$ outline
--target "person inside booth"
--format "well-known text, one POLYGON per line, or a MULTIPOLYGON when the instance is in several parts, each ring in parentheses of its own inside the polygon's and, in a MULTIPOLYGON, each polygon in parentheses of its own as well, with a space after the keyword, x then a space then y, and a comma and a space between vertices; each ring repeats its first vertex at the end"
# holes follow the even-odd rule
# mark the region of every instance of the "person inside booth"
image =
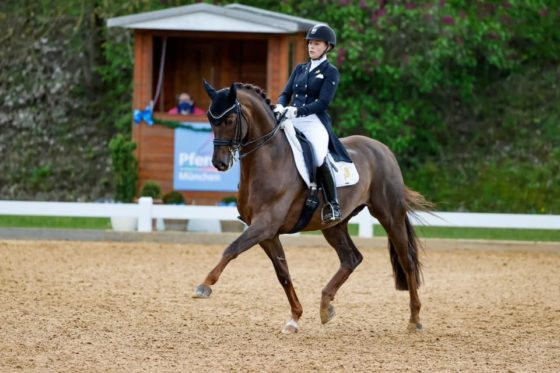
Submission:
POLYGON ((195 105, 195 103, 189 93, 184 92, 177 95, 177 104, 172 108, 168 111, 168 114, 181 115, 204 115, 205 111, 195 105))

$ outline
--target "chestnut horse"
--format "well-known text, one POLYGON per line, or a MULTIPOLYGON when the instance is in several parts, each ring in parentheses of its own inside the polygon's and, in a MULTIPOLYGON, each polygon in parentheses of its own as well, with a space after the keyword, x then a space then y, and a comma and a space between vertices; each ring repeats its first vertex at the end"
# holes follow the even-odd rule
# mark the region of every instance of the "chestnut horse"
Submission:
MULTIPOLYGON (((203 283, 196 288, 193 298, 207 298, 212 293, 211 286, 217 282, 222 272, 231 260, 258 243, 272 262, 278 279, 286 294, 291 308, 291 318, 283 328, 284 333, 298 332, 298 323, 303 311, 293 286, 284 251, 278 235, 290 232, 298 220, 307 196, 307 186, 298 174, 290 147, 285 135, 281 134, 269 100, 261 89, 252 85, 235 83, 229 88, 217 90, 204 81, 205 89, 212 101, 208 114, 215 140, 212 162, 219 171, 227 171, 233 163, 235 151, 239 151, 241 165, 238 204, 239 217, 248 224, 248 228, 228 246, 218 264, 209 273, 203 283)), ((322 225, 319 207, 304 231, 321 230, 327 241, 337 252, 341 266, 322 291, 320 310, 321 323, 326 323, 335 315, 334 308, 331 304, 338 290, 362 261, 362 255, 352 241, 348 231, 348 221, 365 207, 382 224, 388 235, 390 256, 397 290, 408 290, 410 297, 410 330, 422 330, 419 315, 421 305, 417 291, 422 279, 420 262, 418 257, 419 245, 414 229, 406 213, 412 209, 426 209, 430 206, 422 196, 406 187, 399 167, 394 155, 384 144, 363 136, 352 136, 341 139, 361 176, 357 184, 339 189, 342 220, 322 225)))

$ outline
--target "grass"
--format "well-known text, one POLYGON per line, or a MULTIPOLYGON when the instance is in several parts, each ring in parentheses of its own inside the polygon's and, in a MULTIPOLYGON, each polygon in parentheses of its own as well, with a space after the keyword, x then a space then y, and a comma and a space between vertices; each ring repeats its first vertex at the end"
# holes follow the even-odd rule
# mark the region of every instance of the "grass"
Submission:
MULTIPOLYGON (((532 229, 509 229, 487 228, 472 228, 416 226, 415 228, 419 237, 426 238, 470 239, 502 240, 525 241, 560 241, 560 230, 532 229)), ((380 225, 374 225, 374 236, 381 237, 386 237, 386 232, 380 225)), ((358 225, 350 224, 349 229, 351 235, 358 235, 358 225)))
MULTIPOLYGON (((416 230, 419 236, 424 238, 475 239, 502 240, 539 241, 560 241, 560 230, 518 229, 471 228, 437 227, 431 227, 417 226, 416 230)), ((39 228, 84 229, 95 229, 100 230, 111 229, 110 218, 83 218, 61 217, 14 216, 0 216, 0 227, 39 228)), ((374 225, 374 236, 381 237, 385 237, 386 233, 380 225, 374 225)), ((357 236, 358 232, 358 225, 352 223, 349 227, 351 235, 357 236)), ((319 232, 312 232, 312 234, 319 234, 319 232)))
POLYGON ((69 217, 55 217, 33 216, 18 216, 0 215, 0 227, 34 228, 51 228, 74 229, 96 229, 100 230, 111 229, 110 218, 91 218, 69 217))

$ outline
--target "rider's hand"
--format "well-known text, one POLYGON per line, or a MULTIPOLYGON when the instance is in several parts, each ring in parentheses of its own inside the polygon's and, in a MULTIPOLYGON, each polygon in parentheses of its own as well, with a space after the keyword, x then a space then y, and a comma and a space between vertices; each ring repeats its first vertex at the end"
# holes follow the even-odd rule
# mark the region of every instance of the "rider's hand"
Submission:
POLYGON ((280 119, 284 112, 284 106, 280 104, 276 104, 274 109, 273 110, 274 115, 277 121, 280 119))
POLYGON ((285 118, 289 119, 291 120, 296 118, 297 116, 297 108, 296 108, 292 106, 288 106, 285 110, 285 118))

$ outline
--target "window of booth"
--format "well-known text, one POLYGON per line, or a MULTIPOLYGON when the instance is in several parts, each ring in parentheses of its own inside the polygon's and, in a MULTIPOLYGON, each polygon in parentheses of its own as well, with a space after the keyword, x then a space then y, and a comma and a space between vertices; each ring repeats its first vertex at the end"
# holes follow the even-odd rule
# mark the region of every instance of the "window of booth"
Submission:
MULTIPOLYGON (((229 87, 232 82, 241 82, 254 84, 266 89, 267 75, 267 42, 265 38, 259 39, 206 38, 170 36, 167 40, 164 69, 159 98, 154 107, 154 112, 167 113, 171 109, 177 106, 178 95, 183 92, 189 93, 194 101, 196 106, 206 111, 210 103, 202 84, 204 78, 217 88, 229 87)), ((154 35, 153 52, 153 94, 157 88, 159 77, 161 56, 163 48, 163 37, 154 35)))

